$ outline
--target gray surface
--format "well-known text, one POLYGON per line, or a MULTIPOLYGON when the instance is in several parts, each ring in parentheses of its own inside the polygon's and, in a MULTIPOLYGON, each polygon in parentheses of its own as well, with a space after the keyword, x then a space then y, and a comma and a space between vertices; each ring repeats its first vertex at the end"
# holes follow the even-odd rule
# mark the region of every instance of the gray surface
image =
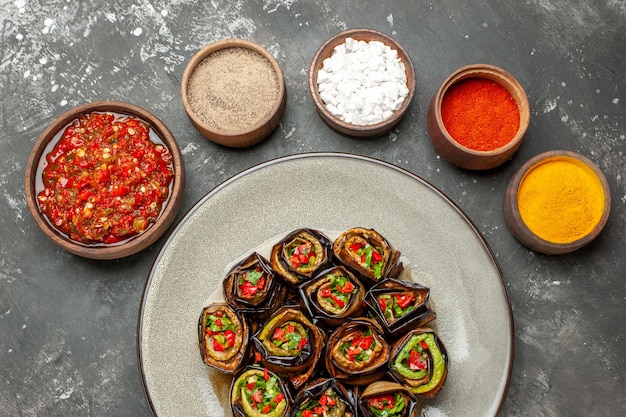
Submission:
POLYGON ((52 120, 73 106, 101 99, 124 100, 143 107, 160 117, 178 139, 186 160, 187 193, 180 216, 213 187, 247 167, 275 157, 310 151, 345 151, 375 157, 398 165, 430 181, 468 213, 491 246, 503 271, 515 318, 516 351, 511 383, 502 416, 626 416, 625 274, 626 228, 626 122, 624 115, 626 72, 626 3, 620 0, 440 1, 399 0, 394 2, 309 0, 266 1, 146 1, 94 0, 89 2, 0 0, 0 83, 2 91, 0 110, 0 335, 0 415, 119 416, 150 415, 143 393, 136 355, 136 322, 143 288, 151 266, 166 238, 139 254, 121 261, 99 262, 77 258, 55 247, 37 228, 26 207, 23 182, 27 157, 38 135, 52 120), (391 134, 372 140, 356 140, 333 133, 316 115, 307 87, 308 65, 319 45, 339 31, 354 27, 370 27, 391 34, 408 50, 416 70, 417 90, 408 115, 391 134), (184 65, 202 45, 227 37, 250 38, 274 53, 284 71, 289 99, 281 125, 267 141, 250 149, 232 150, 209 143, 193 130, 183 111, 179 90, 184 65), (535 154, 552 149, 574 150, 593 159, 607 176, 613 195, 612 212, 604 233, 589 246, 575 254, 553 257, 533 253, 519 244, 506 227, 501 208, 505 187, 517 168, 535 154), (525 143, 512 161, 491 172, 477 173, 457 169, 439 158, 426 134, 425 121, 427 103, 444 78, 459 66, 477 62, 492 63, 512 72, 527 90, 533 114, 525 143))

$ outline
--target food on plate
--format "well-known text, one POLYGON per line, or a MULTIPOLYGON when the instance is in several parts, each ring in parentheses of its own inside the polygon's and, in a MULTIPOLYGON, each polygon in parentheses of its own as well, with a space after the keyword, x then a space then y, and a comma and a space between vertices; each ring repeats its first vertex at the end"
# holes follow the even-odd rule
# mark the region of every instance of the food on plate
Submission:
POLYGON ((365 388, 360 397, 359 402, 359 408, 363 417, 417 417, 416 405, 407 390, 399 384, 387 381, 376 381, 365 388))
POLYGON ((366 296, 366 302, 368 306, 388 334, 395 336, 414 328, 423 326, 436 318, 436 313, 430 306, 430 289, 416 282, 392 278, 388 278, 371 287, 366 296))
POLYGON ((445 347, 433 329, 429 328, 418 328, 407 333, 393 345, 389 368, 392 375, 400 384, 408 388, 413 394, 427 398, 435 396, 445 384, 448 370, 448 359, 445 347))
POLYGON ((396 251, 383 236, 373 229, 369 229, 357 227, 348 230, 339 235, 333 243, 333 252, 337 260, 359 276, 364 278, 366 282, 372 285, 387 277, 396 277, 403 269, 402 265, 399 261, 400 252, 396 251))
POLYGON ((289 234, 279 242, 274 245, 271 252, 271 265, 274 270, 288 285, 296 286, 307 280, 311 279, 316 273, 327 268, 332 260, 332 244, 328 237, 319 231, 307 228, 295 230, 289 234))
POLYGON ((254 366, 246 367, 240 374, 238 374, 234 379, 231 385, 230 394, 231 411, 237 417, 285 417, 289 415, 290 407, 290 403, 289 394, 281 379, 275 374, 267 369, 254 366))
POLYGON ((324 271, 317 276, 301 285, 298 290, 309 313, 313 318, 321 321, 330 326, 338 326, 348 317, 360 315, 363 308, 363 302, 365 295, 365 288, 355 275, 342 266, 334 266, 324 271))
POLYGON ((346 321, 331 334, 328 339, 325 361, 326 369, 330 375, 339 381, 359 386, 366 385, 380 378, 387 370, 388 361, 390 357, 390 346, 384 337, 384 333, 377 322, 364 316, 346 321))
POLYGON ((268 261, 258 253, 254 252, 231 269, 223 281, 223 294, 228 304, 239 312, 258 319, 263 319, 270 313, 278 308, 284 300, 287 292, 281 281, 277 278, 268 261))
POLYGON ((203 361, 226 374, 235 374, 231 394, 233 414, 238 417, 336 417, 340 416, 391 417, 416 417, 417 399, 432 398, 443 387, 447 374, 447 354, 434 329, 424 326, 437 318, 430 302, 430 289, 412 280, 410 272, 400 274, 404 268, 395 249, 374 229, 354 228, 338 234, 334 243, 322 232, 312 229, 296 229, 275 243, 267 244, 264 250, 271 253, 269 261, 256 251, 243 258, 225 275, 222 288, 225 302, 216 302, 203 309, 199 325, 199 334, 203 361))
POLYGON ((344 386, 332 378, 321 378, 308 384, 300 392, 294 401, 294 404, 291 417, 354 417, 355 413, 351 397, 344 386))
POLYGON ((323 349, 325 340, 324 332, 311 321, 298 306, 287 305, 276 311, 252 338, 255 350, 260 356, 260 361, 262 365, 279 375, 288 378, 294 388, 299 389, 309 380, 315 371, 323 349))
POLYGON ((245 366, 248 358, 249 332, 249 326, 243 317, 236 311, 224 303, 213 303, 202 310, 198 325, 198 335, 202 359, 208 365, 225 373, 234 373, 245 366))
POLYGON ((147 123, 135 117, 112 113, 91 112, 80 116, 67 126, 52 150, 46 154, 42 174, 43 187, 37 194, 39 209, 56 229, 73 240, 87 245, 106 244, 115 244, 133 237, 147 230, 158 218, 170 195, 170 186, 175 174, 170 151, 158 138, 147 123))

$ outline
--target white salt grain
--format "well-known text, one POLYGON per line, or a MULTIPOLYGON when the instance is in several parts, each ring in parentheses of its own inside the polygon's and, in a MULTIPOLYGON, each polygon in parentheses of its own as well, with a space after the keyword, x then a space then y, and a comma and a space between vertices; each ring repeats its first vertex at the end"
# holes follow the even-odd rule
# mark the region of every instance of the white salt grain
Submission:
POLYGON ((404 64, 398 56, 397 51, 379 41, 358 41, 349 37, 344 43, 336 46, 331 56, 323 61, 323 65, 317 74, 318 90, 327 110, 336 117, 345 122, 357 125, 369 125, 379 123, 391 117, 396 110, 400 107, 409 93, 404 64))

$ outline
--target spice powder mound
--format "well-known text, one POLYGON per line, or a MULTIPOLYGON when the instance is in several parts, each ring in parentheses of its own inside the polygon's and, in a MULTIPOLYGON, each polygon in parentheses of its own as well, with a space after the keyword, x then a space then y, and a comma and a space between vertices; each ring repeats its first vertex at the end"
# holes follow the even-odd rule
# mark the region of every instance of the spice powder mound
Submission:
POLYGON ((278 77, 270 61, 260 54, 247 48, 239 47, 233 47, 213 52, 201 61, 191 74, 187 90, 187 98, 192 110, 200 120, 212 128, 227 131, 242 131, 256 126, 264 119, 269 116, 279 96, 279 84, 278 77))
POLYGON ((504 87, 493 81, 481 78, 468 78, 453 85, 444 95, 441 106, 442 117, 445 128, 456 142, 467 148, 478 151, 489 151, 497 149, 506 145, 515 137, 520 125, 520 114, 516 103, 512 96, 504 87))

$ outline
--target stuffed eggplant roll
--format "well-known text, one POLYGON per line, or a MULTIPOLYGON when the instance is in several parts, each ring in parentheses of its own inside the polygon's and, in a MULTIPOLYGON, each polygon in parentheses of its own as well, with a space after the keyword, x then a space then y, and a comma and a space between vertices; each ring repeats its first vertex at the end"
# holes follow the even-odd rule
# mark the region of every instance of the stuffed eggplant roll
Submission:
POLYGON ((198 325, 198 335, 202 359, 208 365, 223 372, 232 374, 242 368, 248 358, 249 334, 249 326, 243 317, 233 309, 224 303, 213 303, 202 310, 198 325))
POLYGON ((399 261, 400 253, 394 249, 384 237, 374 230, 357 227, 347 230, 337 237, 333 243, 333 252, 337 260, 360 276, 364 278, 368 284, 372 285, 387 277, 396 277, 402 270, 402 265, 399 261))
POLYGON ((362 417, 417 417, 416 405, 411 396, 405 388, 396 383, 385 381, 376 381, 365 388, 360 397, 359 402, 359 407, 362 417))
POLYGON ((308 384, 297 396, 294 404, 291 417, 354 417, 355 413, 353 405, 345 388, 333 378, 326 379, 322 378, 308 384))
POLYGON ((278 310, 259 330, 253 337, 255 350, 260 356, 261 363, 270 370, 289 379, 295 389, 301 388, 311 377, 315 371, 324 346, 325 337, 323 331, 308 318, 299 307, 290 305, 278 310))
POLYGON ((318 273, 328 267, 332 261, 332 243, 329 238, 319 231, 311 229, 298 229, 289 234, 279 242, 273 246, 270 259, 272 268, 283 280, 293 287, 300 285, 301 283, 310 279, 318 273))
POLYGON ((335 266, 322 272, 317 276, 301 285, 299 291, 309 313, 315 320, 319 320, 328 325, 336 327, 344 322, 346 318, 357 316, 363 309, 363 302, 365 295, 365 288, 355 275, 342 266, 335 266))
POLYGON ((252 318, 262 319, 278 308, 285 299, 287 291, 280 280, 276 278, 268 260, 259 254, 255 252, 231 269, 223 281, 223 292, 227 303, 238 311, 252 318))
POLYGON ((436 318, 436 312, 430 308, 430 289, 415 282, 392 278, 387 278, 370 289, 366 296, 366 304, 382 325, 388 335, 395 336, 405 333, 411 329, 422 327, 436 318))
POLYGON ((285 386, 280 377, 267 369, 254 366, 249 366, 233 379, 230 390, 231 394, 231 409, 234 416, 239 417, 285 417, 289 416, 290 410, 290 405, 289 394, 285 386))
POLYGON ((435 396, 443 386, 446 380, 448 369, 448 357, 444 346, 434 330, 429 328, 420 328, 411 331, 394 343, 389 368, 392 375, 399 383, 406 387, 415 395, 428 398, 435 396))
POLYGON ((378 379, 386 372, 390 354, 390 347, 384 338, 383 332, 376 321, 368 318, 361 317, 349 320, 340 326, 329 336, 328 341, 327 353, 325 357, 326 368, 330 375, 339 381, 359 386, 366 385, 378 379))

